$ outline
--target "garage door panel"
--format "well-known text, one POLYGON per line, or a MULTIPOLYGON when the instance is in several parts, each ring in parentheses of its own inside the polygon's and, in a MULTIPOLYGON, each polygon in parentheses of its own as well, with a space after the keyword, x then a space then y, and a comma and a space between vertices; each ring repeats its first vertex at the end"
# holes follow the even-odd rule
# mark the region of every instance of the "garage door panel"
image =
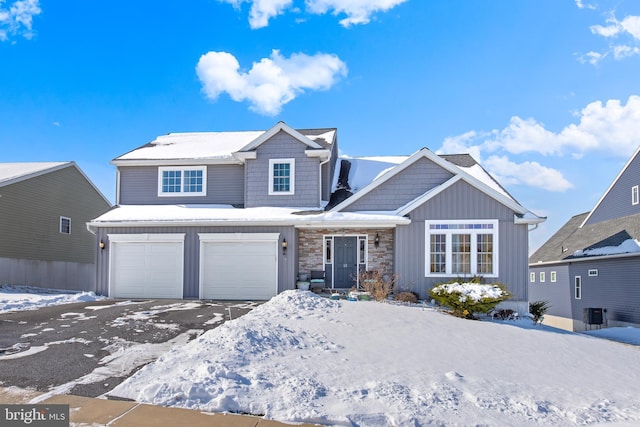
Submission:
POLYGON ((201 251, 201 284, 202 298, 209 299, 251 299, 260 300, 269 299, 277 293, 277 240, 269 241, 249 241, 243 240, 242 242, 224 241, 204 242, 201 251))
POLYGON ((127 298, 183 298, 183 243, 173 241, 171 242, 116 242, 112 248, 111 279, 111 293, 114 297, 127 298))

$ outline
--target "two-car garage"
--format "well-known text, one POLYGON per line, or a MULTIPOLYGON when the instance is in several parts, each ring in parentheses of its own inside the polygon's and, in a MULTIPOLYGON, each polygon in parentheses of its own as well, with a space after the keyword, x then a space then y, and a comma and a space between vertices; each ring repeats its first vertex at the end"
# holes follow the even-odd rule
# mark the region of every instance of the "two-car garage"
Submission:
MULTIPOLYGON (((200 299, 255 300, 266 300, 277 294, 278 272, 278 251, 279 233, 200 233, 198 246, 200 252, 197 276, 199 286, 198 295, 200 299)), ((183 298, 185 286, 185 233, 162 234, 142 233, 140 234, 109 234, 110 252, 109 295, 118 298, 183 298)))

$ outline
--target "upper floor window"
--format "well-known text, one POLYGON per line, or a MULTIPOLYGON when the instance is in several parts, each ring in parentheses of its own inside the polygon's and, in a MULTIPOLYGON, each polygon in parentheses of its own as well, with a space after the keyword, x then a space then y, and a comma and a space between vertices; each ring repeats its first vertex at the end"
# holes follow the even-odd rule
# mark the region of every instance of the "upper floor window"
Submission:
POLYGON ((159 168, 158 179, 158 196, 202 196, 206 195, 206 167, 201 166, 195 167, 163 167, 159 168))
POLYGON ((290 195, 294 194, 295 174, 295 159, 270 159, 269 164, 269 195, 290 195))
POLYGON ((639 186, 637 185, 632 187, 632 205, 636 205, 640 203, 640 201, 639 186))
POLYGON ((456 276, 471 275, 498 276, 498 220, 471 220, 469 221, 426 221, 426 276, 456 276))
POLYGON ((65 234, 71 234, 71 219, 67 217, 62 217, 61 215, 60 219, 59 230, 60 233, 65 234))

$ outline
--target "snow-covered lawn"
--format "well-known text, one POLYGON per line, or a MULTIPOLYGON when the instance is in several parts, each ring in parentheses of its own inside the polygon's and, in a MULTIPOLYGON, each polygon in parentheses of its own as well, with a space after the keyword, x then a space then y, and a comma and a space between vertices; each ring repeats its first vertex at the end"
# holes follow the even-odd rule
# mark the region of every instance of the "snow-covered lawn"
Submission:
POLYGON ((46 289, 35 287, 6 285, 0 285, 0 313, 4 313, 13 311, 32 310, 47 306, 78 302, 89 302, 104 299, 104 297, 97 296, 92 292, 78 292, 62 290, 46 289))
MULTIPOLYGON (((497 322, 463 320, 424 306, 405 306, 373 302, 334 301, 301 291, 286 291, 242 317, 209 331, 187 344, 174 348, 118 386, 109 395, 131 398, 141 402, 206 410, 262 414, 271 419, 292 422, 313 422, 335 425, 381 426, 396 425, 499 426, 560 425, 564 426, 609 423, 617 425, 636 425, 640 420, 640 348, 603 339, 532 325, 530 320, 497 322)), ((627 341, 640 343, 636 328, 612 329, 597 333, 614 338, 625 335, 627 341)))

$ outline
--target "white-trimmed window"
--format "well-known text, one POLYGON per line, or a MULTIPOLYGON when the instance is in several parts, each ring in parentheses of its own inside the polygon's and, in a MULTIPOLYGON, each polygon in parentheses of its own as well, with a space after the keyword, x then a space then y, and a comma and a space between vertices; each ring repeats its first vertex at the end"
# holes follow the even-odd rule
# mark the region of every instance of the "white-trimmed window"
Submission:
POLYGON ((59 232, 62 234, 71 234, 71 219, 67 217, 60 216, 59 228, 59 232))
POLYGON ((632 205, 636 205, 640 203, 639 185, 636 185, 632 187, 632 205))
POLYGON ((158 195, 166 197, 169 196, 206 196, 206 191, 207 171, 206 166, 196 166, 192 167, 160 167, 158 171, 158 195))
POLYGON ((530 272, 530 281, 531 283, 535 283, 536 279, 536 275, 535 272, 530 272))
POLYGON ((539 279, 540 283, 544 283, 546 279, 546 273, 542 271, 542 272, 539 273, 539 279))
POLYGON ((580 298, 581 300, 581 276, 575 276, 574 281, 574 298, 579 300, 580 298))
POLYGON ((589 269, 588 272, 588 276, 593 277, 598 276, 599 272, 598 269, 589 269))
POLYGON ((269 195, 292 195, 295 191, 295 159, 269 159, 269 195))
POLYGON ((426 259, 425 276, 454 276, 477 275, 492 277, 498 276, 498 220, 461 220, 457 221, 442 220, 438 221, 425 221, 426 239, 426 259))
POLYGON ((557 281, 557 272, 555 271, 551 271, 550 274, 550 280, 553 284, 554 283, 557 281))

